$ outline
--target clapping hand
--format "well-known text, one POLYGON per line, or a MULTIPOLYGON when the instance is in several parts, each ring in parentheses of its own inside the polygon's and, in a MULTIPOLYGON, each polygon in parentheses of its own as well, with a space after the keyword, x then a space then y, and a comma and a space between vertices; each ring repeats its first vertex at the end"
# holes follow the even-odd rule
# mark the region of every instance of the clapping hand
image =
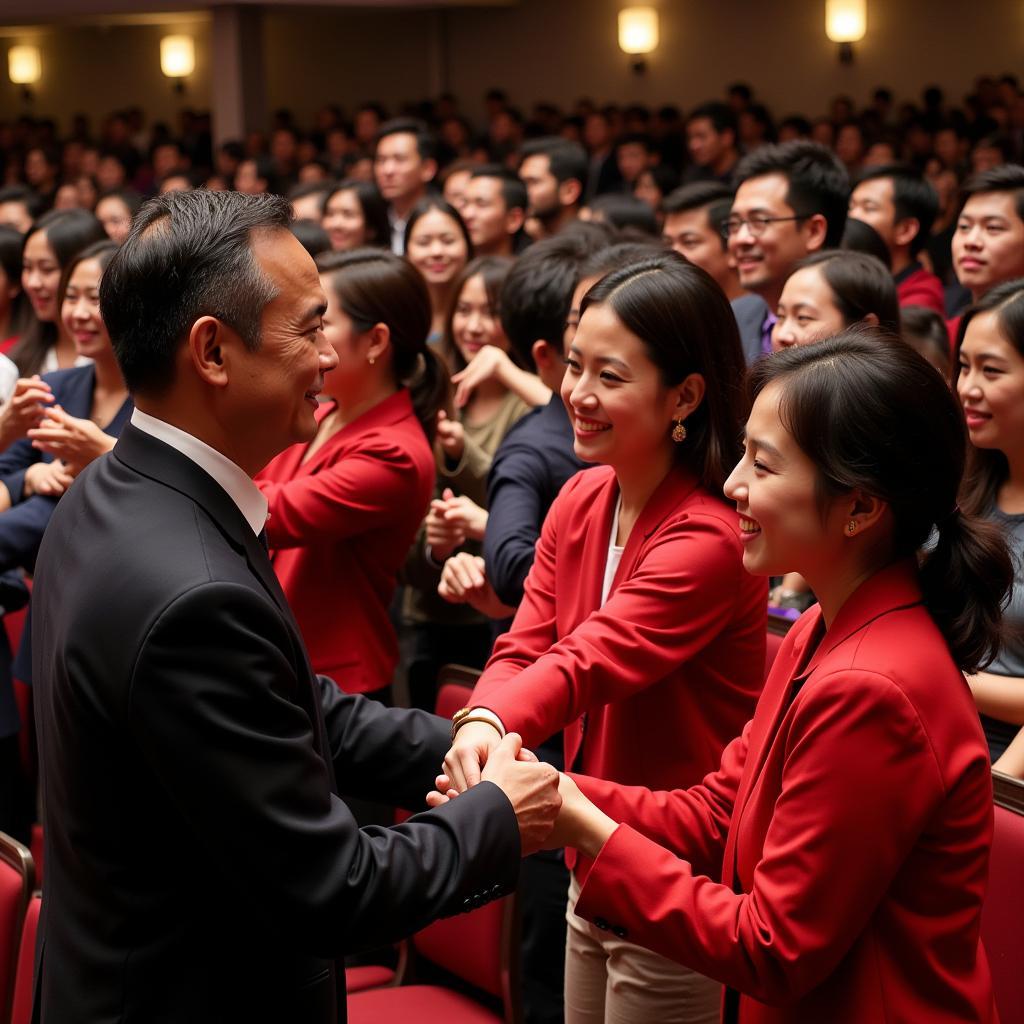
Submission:
POLYGON ((440 410, 437 415, 437 439, 446 457, 456 463, 460 461, 464 452, 465 436, 463 425, 457 420, 449 418, 444 410, 440 410))
POLYGON ((34 447, 64 461, 75 474, 97 457, 113 448, 117 439, 105 433, 92 420, 73 417, 57 405, 45 410, 38 425, 27 431, 27 435, 32 441, 34 447))
POLYGON ((29 467, 25 474, 23 491, 25 498, 34 494, 56 498, 61 496, 75 479, 75 473, 58 458, 50 462, 42 462, 36 463, 29 467))
POLYGON ((489 379, 497 379, 505 383, 505 375, 513 365, 507 353, 493 345, 484 345, 465 368, 451 377, 452 383, 456 385, 453 402, 456 408, 463 408, 468 402, 475 388, 489 379))
POLYGON ((489 618, 500 619, 507 618, 515 613, 515 608, 504 604, 497 595, 486 576, 484 559, 468 552, 460 552, 449 558, 444 565, 438 590, 440 596, 450 603, 457 604, 466 603, 489 618))
POLYGON ((21 378, 16 382, 13 394, 0 413, 0 448, 5 448, 15 441, 24 437, 29 429, 36 426, 42 418, 46 407, 54 401, 50 385, 36 375, 29 378, 21 378))

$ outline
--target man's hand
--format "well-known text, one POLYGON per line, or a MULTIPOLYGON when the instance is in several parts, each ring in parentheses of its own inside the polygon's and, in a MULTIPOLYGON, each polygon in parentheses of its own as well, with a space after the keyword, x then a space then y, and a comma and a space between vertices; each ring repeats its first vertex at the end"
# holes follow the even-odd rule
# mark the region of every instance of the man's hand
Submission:
POLYGON ((482 779, 500 787, 512 804, 519 825, 522 856, 527 856, 537 851, 548 840, 562 802, 558 787, 559 772, 548 763, 518 760, 522 744, 521 737, 515 733, 509 733, 493 750, 484 769, 482 779))
POLYGON ((460 552, 445 562, 438 590, 440 596, 449 603, 458 604, 466 603, 483 614, 495 619, 507 618, 515 613, 516 608, 505 605, 498 597, 486 576, 484 559, 468 552, 460 552))
POLYGON ((75 474, 61 460, 57 459, 49 463, 43 462, 35 463, 26 470, 23 487, 23 496, 28 497, 34 494, 52 497, 60 497, 67 489, 75 478, 75 474))
POLYGON ((465 438, 464 429, 460 421, 449 419, 444 410, 440 410, 437 415, 437 439, 446 457, 455 462, 459 462, 464 452, 465 438))
POLYGON ((27 435, 32 441, 33 447, 63 460, 77 472, 99 456, 111 450, 116 442, 115 438, 105 433, 91 420, 71 416, 58 406, 46 410, 37 426, 27 431, 27 435))
POLYGON ((29 378, 21 378, 17 381, 12 395, 0 414, 0 448, 5 448, 15 441, 24 437, 29 429, 36 426, 42 418, 46 406, 54 401, 50 385, 36 375, 29 378))
POLYGON ((453 744, 444 759, 443 770, 450 781, 450 785, 460 792, 470 788, 481 781, 481 771, 493 750, 497 748, 501 740, 497 729, 485 722, 469 722, 461 727, 456 734, 453 744))

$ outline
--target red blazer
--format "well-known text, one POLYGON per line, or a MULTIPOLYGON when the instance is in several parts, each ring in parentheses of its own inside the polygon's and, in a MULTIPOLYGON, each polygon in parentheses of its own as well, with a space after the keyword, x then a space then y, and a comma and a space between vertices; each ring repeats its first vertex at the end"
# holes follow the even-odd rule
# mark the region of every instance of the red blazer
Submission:
POLYGON ((939 278, 922 267, 918 268, 897 283, 898 302, 900 306, 917 305, 931 309, 945 317, 945 304, 943 287, 939 278))
MULTIPOLYGON (((301 629, 315 671, 331 676, 346 692, 367 692, 390 684, 397 659, 397 640, 387 611, 396 586, 396 577, 428 508, 435 476, 434 456, 404 388, 338 431, 304 464, 305 445, 293 445, 262 470, 256 480, 269 502, 268 539, 275 569, 301 629)), ((328 405, 319 412, 320 419, 331 410, 328 405)))
POLYGON ((575 912, 741 991, 739 1020, 744 1024, 943 1024, 996 1021, 988 967, 978 934, 994 820, 987 747, 969 689, 921 598, 914 565, 905 561, 881 571, 855 591, 824 636, 820 609, 812 609, 796 625, 779 652, 751 724, 725 751, 720 769, 694 788, 667 793, 617 788, 599 780, 579 779, 582 789, 611 815, 623 821, 592 865, 575 912))
POLYGON ((599 606, 618 486, 610 467, 582 470, 563 487, 544 523, 535 558, 511 631, 499 639, 474 693, 474 704, 492 709, 531 746, 565 726, 565 763, 572 766, 581 750, 583 771, 620 782, 664 787, 681 778, 697 781, 718 765, 723 747, 740 732, 764 683, 767 582, 750 576, 743 568, 736 512, 702 488, 689 470, 675 468, 649 500, 630 535, 606 604, 599 606))

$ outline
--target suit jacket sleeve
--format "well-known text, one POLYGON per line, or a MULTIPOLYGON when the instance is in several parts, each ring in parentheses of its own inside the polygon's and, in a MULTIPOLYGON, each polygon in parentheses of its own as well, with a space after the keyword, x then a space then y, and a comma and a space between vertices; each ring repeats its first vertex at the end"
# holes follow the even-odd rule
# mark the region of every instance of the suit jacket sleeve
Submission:
POLYGON ((732 741, 723 752, 720 769, 706 776, 701 785, 684 790, 652 791, 643 787, 627 786, 601 779, 570 773, 583 793, 613 819, 632 828, 654 842, 689 862, 694 873, 717 879, 721 877, 723 856, 740 780, 748 752, 750 728, 749 722, 741 736, 732 741))
POLYGON ((660 680, 698 653, 731 619, 742 566, 735 549, 739 542, 721 518, 695 512, 661 528, 628 578, 620 581, 606 602, 564 637, 556 637, 555 574, 557 518, 566 513, 565 489, 545 523, 525 595, 510 632, 501 637, 475 691, 473 702, 496 712, 508 728, 520 732, 528 745, 537 743, 593 707, 629 697, 660 680))
POLYGON ((329 677, 317 676, 321 703, 337 779, 343 794, 392 803, 414 811, 422 810, 425 797, 451 744, 451 721, 416 709, 388 708, 378 702, 359 695, 345 694, 329 677), (353 781, 358 781, 357 787, 349 791, 344 787, 353 781), (401 750, 401 757, 395 757, 395 750, 401 750))
POLYGON ((516 606, 522 601, 525 580, 532 566, 543 517, 541 493, 543 470, 534 451, 517 443, 500 447, 493 462, 488 484, 488 504, 489 514, 484 541, 484 555, 488 579, 500 599, 507 605, 516 606))
POLYGON ((915 710, 901 690, 885 677, 849 670, 815 681, 811 699, 794 701, 790 746, 779 797, 746 893, 699 875, 690 863, 626 825, 620 826, 601 850, 583 889, 576 913, 589 919, 598 914, 626 926, 630 939, 770 1004, 799 998, 822 982, 834 969, 866 925, 944 795, 942 774, 915 710), (871 836, 870 850, 865 853, 864 836, 871 836))
MULTIPOLYGON (((239 888, 239 898, 257 898, 303 950, 324 957, 387 943, 418 929, 436 916, 462 911, 466 898, 505 895, 516 882, 519 857, 518 831, 512 807, 498 787, 483 784, 445 808, 417 815, 399 827, 359 829, 343 802, 332 793, 328 767, 314 747, 315 724, 303 708, 317 706, 321 694, 302 691, 317 684, 310 676, 297 677, 290 657, 292 635, 274 604, 245 586, 216 582, 201 584, 178 597, 157 616, 140 645, 126 700, 128 724, 159 782, 222 871, 239 888), (189 742, 189 756, 182 757, 182 742, 189 742)), ((351 731, 347 738, 361 745, 378 743, 379 736, 351 731)), ((353 765, 377 759, 358 750, 349 759, 353 765)), ((401 760, 401 749, 387 752, 401 760)))
POLYGON ((0 514, 0 573, 23 567, 31 572, 44 533, 56 504, 56 499, 42 495, 33 495, 0 514))
POLYGON ((394 445, 351 454, 316 473, 281 482, 263 478, 256 482, 268 500, 270 516, 267 526, 268 541, 274 549, 306 546, 312 533, 331 538, 344 539, 379 527, 393 517, 397 508, 404 514, 409 497, 409 477, 417 472, 407 454, 394 445))

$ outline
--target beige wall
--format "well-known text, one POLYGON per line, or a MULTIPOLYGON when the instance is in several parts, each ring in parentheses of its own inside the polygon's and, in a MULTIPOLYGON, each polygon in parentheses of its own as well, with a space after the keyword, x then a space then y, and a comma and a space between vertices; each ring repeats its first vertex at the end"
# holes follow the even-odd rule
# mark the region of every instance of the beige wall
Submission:
MULTIPOLYGON (((483 90, 498 83, 524 108, 540 98, 567 104, 584 93, 600 100, 678 103, 684 107, 719 93, 733 79, 749 79, 778 116, 797 111, 817 116, 838 91, 865 101, 874 85, 888 84, 902 97, 916 98, 924 84, 938 82, 957 100, 979 72, 1024 71, 1024 1, 980 0, 969 6, 958 0, 869 0, 869 30, 852 67, 841 67, 823 31, 823 0, 645 0, 661 8, 661 42, 644 77, 634 76, 616 43, 617 0, 520 0, 510 6, 423 11, 276 8, 265 13, 263 34, 268 107, 289 106, 305 119, 324 102, 335 101, 349 107, 372 97, 390 105, 428 95, 443 84, 462 97, 467 112, 478 115, 483 90)), ((158 39, 188 16, 168 16, 167 25, 118 25, 109 28, 58 26, 40 30, 45 72, 34 108, 63 120, 80 109, 98 116, 116 107, 137 102, 155 119, 170 119, 181 106, 210 103, 209 22, 190 24, 197 46, 197 67, 184 100, 175 96, 158 68, 158 39)), ((17 91, 3 76, 0 86, 0 116, 11 116, 21 109, 17 91)), ((0 31, 0 52, 19 38, 9 29, 0 31)))

